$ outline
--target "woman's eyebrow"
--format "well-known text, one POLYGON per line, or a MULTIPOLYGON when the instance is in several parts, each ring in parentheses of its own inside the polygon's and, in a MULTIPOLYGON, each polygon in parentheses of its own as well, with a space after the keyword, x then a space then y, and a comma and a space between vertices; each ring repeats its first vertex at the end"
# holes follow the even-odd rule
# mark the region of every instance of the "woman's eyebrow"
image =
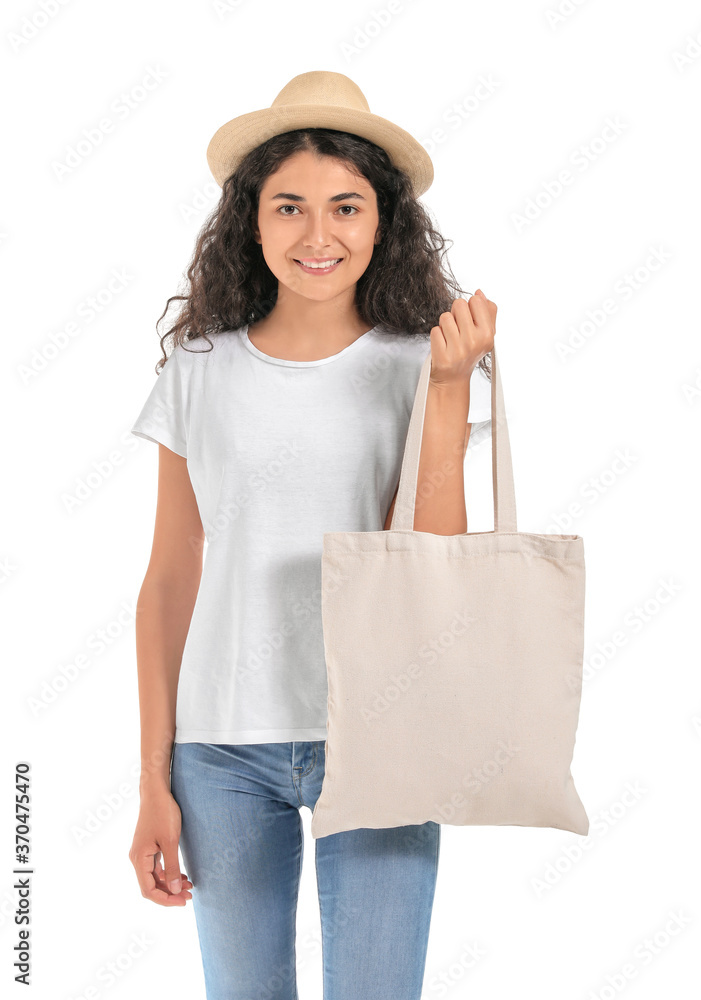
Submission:
MULTIPOLYGON (((334 202, 356 198, 355 199, 365 200, 363 196, 356 192, 346 192, 344 193, 338 194, 328 199, 330 202, 334 202)), ((272 196, 270 200, 289 200, 299 202, 306 202, 306 199, 302 196, 290 193, 279 193, 273 196, 272 196)))

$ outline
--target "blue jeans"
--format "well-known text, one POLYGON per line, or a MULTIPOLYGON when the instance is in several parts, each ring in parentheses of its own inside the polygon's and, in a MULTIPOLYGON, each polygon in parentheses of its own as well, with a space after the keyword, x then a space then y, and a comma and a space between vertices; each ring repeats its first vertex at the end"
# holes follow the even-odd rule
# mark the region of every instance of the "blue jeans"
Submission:
MULTIPOLYGON (((302 805, 312 810, 320 793, 325 767, 325 740, 233 745, 197 743, 175 743, 171 768, 171 791, 182 812, 181 851, 186 875, 193 882, 192 897, 203 964, 207 1000, 297 1000, 296 969, 296 911, 303 852, 302 805)), ((324 1000, 419 1000, 421 995, 440 846, 440 825, 430 821, 420 825, 380 829, 363 828, 315 838, 315 862, 321 926, 324 1000)))

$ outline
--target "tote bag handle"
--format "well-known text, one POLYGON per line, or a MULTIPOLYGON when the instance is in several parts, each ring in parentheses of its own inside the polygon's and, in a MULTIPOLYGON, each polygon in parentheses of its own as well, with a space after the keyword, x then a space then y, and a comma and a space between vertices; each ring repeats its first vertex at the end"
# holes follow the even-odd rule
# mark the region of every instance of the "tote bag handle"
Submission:
MULTIPOLYGON (((494 513, 494 532, 517 533, 515 494, 511 453, 501 380, 495 350, 491 350, 491 398, 492 477, 494 513)), ((421 370, 409 425, 395 506, 389 530, 413 531, 421 445, 431 366, 431 356, 430 351, 421 370)))

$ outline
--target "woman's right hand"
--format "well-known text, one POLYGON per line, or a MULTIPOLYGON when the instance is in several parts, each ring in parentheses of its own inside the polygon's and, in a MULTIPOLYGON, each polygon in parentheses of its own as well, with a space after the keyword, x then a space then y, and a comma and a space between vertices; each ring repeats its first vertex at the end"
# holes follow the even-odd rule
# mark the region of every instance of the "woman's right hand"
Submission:
POLYGON ((134 866, 143 897, 163 906, 185 906, 188 899, 192 898, 191 888, 193 884, 180 871, 178 851, 182 820, 181 811, 171 792, 164 787, 141 793, 140 811, 129 857, 134 866))

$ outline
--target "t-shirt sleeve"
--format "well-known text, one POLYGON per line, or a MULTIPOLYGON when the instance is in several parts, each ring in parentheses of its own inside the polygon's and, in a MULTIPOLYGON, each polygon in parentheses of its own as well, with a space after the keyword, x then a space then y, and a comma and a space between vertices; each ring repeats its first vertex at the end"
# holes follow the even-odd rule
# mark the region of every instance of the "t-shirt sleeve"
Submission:
POLYGON ((131 430, 132 434, 155 443, 161 443, 182 457, 187 457, 187 427, 185 410, 186 394, 177 347, 166 360, 131 430))
POLYGON ((475 446, 485 439, 491 437, 491 381, 478 365, 473 371, 470 382, 470 402, 468 414, 468 422, 472 425, 468 441, 468 448, 475 446))

